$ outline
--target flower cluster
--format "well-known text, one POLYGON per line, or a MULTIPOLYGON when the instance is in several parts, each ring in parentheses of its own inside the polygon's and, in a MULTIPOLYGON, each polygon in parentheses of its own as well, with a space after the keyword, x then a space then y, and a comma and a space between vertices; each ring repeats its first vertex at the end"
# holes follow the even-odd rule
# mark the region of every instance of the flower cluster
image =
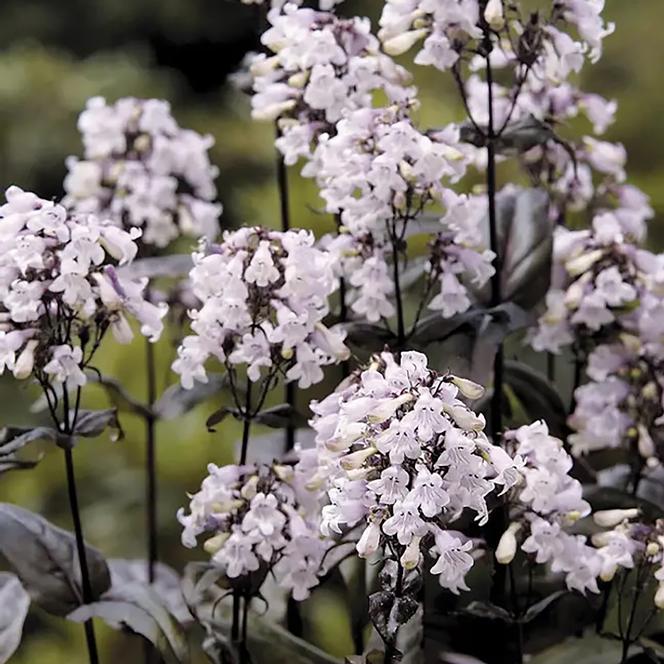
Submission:
POLYGON ((246 365, 248 379, 258 381, 264 368, 271 378, 282 372, 287 381, 296 381, 303 389, 323 379, 322 367, 348 358, 349 352, 343 342, 343 331, 327 328, 322 321, 328 311, 328 297, 337 286, 332 272, 331 255, 314 247, 314 235, 304 230, 281 232, 259 228, 246 227, 233 232, 226 232, 220 245, 203 245, 202 250, 194 254, 194 266, 190 274, 193 292, 202 304, 190 313, 194 335, 185 337, 172 368, 180 375, 183 387, 192 388, 194 380, 206 382, 205 362, 212 356, 231 370, 238 365, 246 365))
POLYGON ((393 55, 402 54, 424 38, 422 47, 415 56, 414 62, 420 65, 433 66, 442 71, 448 70, 457 64, 465 54, 478 52, 479 41, 484 39, 488 29, 509 44, 514 33, 518 36, 518 42, 512 46, 524 63, 531 63, 541 49, 553 56, 561 60, 583 61, 586 53, 593 62, 600 57, 603 38, 613 32, 614 25, 605 23, 601 15, 603 3, 592 0, 564 0, 552 4, 551 12, 546 17, 542 11, 526 17, 521 16, 521 7, 516 3, 505 3, 501 0, 490 0, 483 5, 483 12, 479 0, 444 0, 437 2, 426 0, 387 0, 380 21, 381 28, 379 35, 387 52, 393 55), (576 41, 556 26, 570 28, 578 34, 580 41, 576 41))
POLYGON ((252 576, 263 579, 272 571, 281 586, 289 590, 297 601, 305 599, 312 588, 318 584, 318 574, 322 567, 324 555, 330 544, 321 537, 316 528, 316 522, 310 522, 300 506, 298 496, 301 491, 292 467, 274 464, 270 466, 234 465, 219 467, 210 463, 207 476, 202 482, 200 491, 192 496, 188 515, 182 507, 177 516, 183 527, 182 544, 189 548, 195 548, 199 536, 207 536, 203 549, 212 556, 212 562, 222 568, 226 577, 237 586, 248 585, 252 576))
POLYGON ((347 113, 337 124, 335 136, 322 135, 313 161, 304 168, 303 174, 315 174, 327 211, 336 215, 341 224, 339 237, 326 239, 328 248, 338 256, 337 266, 341 276, 345 276, 351 288, 352 311, 372 322, 391 316, 395 309, 390 299, 396 287, 389 261, 399 260, 394 254, 394 247, 402 245, 407 236, 418 232, 418 217, 427 204, 437 202, 446 206, 446 215, 442 220, 441 232, 435 235, 429 267, 431 279, 441 284, 441 294, 430 303, 431 308, 441 310, 446 317, 465 310, 471 305, 467 290, 460 280, 463 275, 480 287, 491 277, 493 253, 483 250, 481 234, 478 230, 486 209, 485 204, 473 197, 457 196, 443 185, 443 181, 456 182, 465 174, 467 146, 460 144, 458 128, 452 125, 441 131, 420 132, 409 117, 409 105, 393 105, 386 108, 367 108, 347 113))
POLYGON ((77 212, 93 213, 113 219, 120 225, 129 229, 136 227, 143 229, 142 244, 163 248, 183 233, 198 237, 214 237, 218 231, 218 222, 221 206, 213 202, 216 192, 214 181, 218 170, 209 163, 208 151, 213 144, 212 136, 203 136, 192 130, 180 128, 172 116, 168 102, 152 99, 123 98, 110 106, 103 98, 96 97, 89 100, 78 121, 84 145, 84 159, 70 157, 67 161, 68 173, 63 184, 67 194, 62 204, 77 212))
POLYGON ((499 485, 506 492, 519 478, 518 465, 500 448, 491 444, 484 433, 484 417, 476 414, 459 398, 460 394, 477 399, 484 391, 475 383, 449 375, 439 375, 428 368, 426 355, 411 351, 402 353, 399 361, 387 351, 374 358, 371 365, 322 401, 312 405, 315 415, 311 423, 316 432, 319 468, 307 485, 327 488, 329 503, 322 510, 322 529, 325 534, 338 534, 359 526, 361 533, 356 547, 360 556, 368 557, 382 548, 385 555, 399 561, 405 569, 415 569, 426 552, 432 549, 436 560, 430 572, 439 576, 440 585, 455 592, 466 588, 464 577, 473 564, 473 542, 460 533, 447 529, 466 511, 474 512, 480 524, 488 520, 487 498, 499 485))
POLYGON ((570 533, 566 530, 579 519, 590 514, 590 506, 582 497, 582 485, 568 474, 572 466, 572 459, 565 451, 560 440, 550 435, 546 423, 540 421, 505 433, 504 440, 512 452, 523 479, 508 495, 511 523, 499 542, 496 552, 497 562, 507 565, 514 557, 517 547, 517 536, 522 540, 521 549, 532 557, 536 564, 549 564, 553 572, 564 573, 568 588, 584 592, 588 590, 598 593, 597 580, 601 565, 595 549, 588 544, 585 536, 570 533))
POLYGON ((276 143, 287 164, 294 164, 301 156, 310 160, 316 137, 324 132, 333 133, 335 124, 345 111, 371 106, 373 92, 383 90, 390 101, 399 102, 413 95, 415 90, 405 87, 409 78, 408 73, 380 51, 378 40, 371 34, 369 20, 360 18, 342 19, 330 13, 287 4, 282 11, 272 10, 268 15, 270 26, 260 40, 274 54, 268 58, 265 54, 253 56, 250 68, 253 78, 252 116, 257 119, 278 119, 281 134, 276 143))
POLYGON ((657 584, 654 600, 655 608, 664 609, 664 521, 660 519, 653 522, 644 521, 638 508, 629 508, 600 511, 594 514, 594 521, 601 527, 610 529, 594 534, 592 540, 597 549, 602 562, 601 577, 603 581, 611 581, 619 570, 635 570, 635 594, 643 594, 648 583, 654 579, 657 584))
POLYGON ((568 437, 573 453, 577 455, 601 449, 624 447, 628 451, 634 451, 650 468, 659 465, 662 454, 662 444, 664 433, 664 385, 661 356, 653 355, 633 336, 623 335, 620 343, 600 345, 589 356, 586 371, 590 381, 577 389, 575 393, 576 407, 569 419, 569 425, 576 431, 568 437))
POLYGON ((53 382, 82 386, 86 381, 84 370, 109 326, 119 342, 128 342, 133 334, 124 314, 129 313, 139 321, 142 333, 153 341, 160 336, 165 308, 153 305, 143 299, 144 282, 123 280, 114 267, 130 263, 137 252, 136 240, 141 231, 130 233, 91 214, 69 214, 64 207, 13 186, 6 191, 7 202, 0 207, 0 369, 12 371, 17 378, 26 378, 33 374, 42 382, 53 382))
POLYGON ((569 231, 563 228, 557 229, 554 239, 552 285, 546 297, 547 311, 540 317, 538 328, 531 339, 534 349, 558 353, 562 347, 576 342, 585 348, 590 342, 615 337, 619 331, 638 331, 646 338, 659 339, 662 327, 660 285, 661 259, 625 240, 619 222, 610 212, 596 217, 591 230, 569 231))

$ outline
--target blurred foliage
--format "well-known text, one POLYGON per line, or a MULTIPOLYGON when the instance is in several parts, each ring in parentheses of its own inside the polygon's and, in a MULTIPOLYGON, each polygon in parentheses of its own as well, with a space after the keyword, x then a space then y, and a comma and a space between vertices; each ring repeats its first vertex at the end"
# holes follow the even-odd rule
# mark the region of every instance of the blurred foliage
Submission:
MULTIPOLYGON (((225 207, 223 225, 254 223, 277 225, 278 203, 274 179, 273 126, 251 122, 247 100, 224 82, 256 40, 256 9, 232 0, 3 0, 0 12, 0 176, 3 189, 14 182, 45 197, 60 196, 66 155, 81 153, 75 118, 92 95, 158 97, 169 98, 180 123, 216 137, 213 160, 220 168, 219 195, 225 207)), ((664 57, 660 28, 664 19, 664 4, 648 0, 607 0, 606 16, 617 23, 617 33, 606 41, 605 58, 587 70, 585 87, 620 101, 618 119, 607 135, 628 148, 630 178, 651 196, 659 217, 651 223, 651 242, 655 248, 664 246, 664 188, 657 186, 664 176, 663 126, 664 94, 658 64, 664 57)), ((136 416, 123 415, 126 439, 114 444, 106 438, 82 441, 75 452, 87 539, 110 556, 137 557, 143 556, 143 424, 136 416)), ((161 423, 158 429, 160 549, 163 560, 177 567, 201 555, 181 548, 175 512, 186 500, 186 492, 196 490, 209 462, 230 463, 240 427, 230 419, 212 435, 203 424, 216 404, 208 403, 174 421, 161 423)), ((37 469, 2 476, 0 499, 20 504, 69 529, 62 454, 55 448, 45 448, 46 456, 37 469)), ((81 664, 86 661, 82 628, 34 611, 26 624, 26 640, 14 660, 18 664, 81 664)), ((338 656, 351 650, 347 608, 358 596, 342 585, 325 587, 304 605, 304 636, 338 656)), ((449 79, 434 70, 418 68, 414 73, 421 92, 423 125, 434 125, 462 118, 449 79)), ((146 392, 143 342, 138 339, 126 348, 108 342, 98 356, 101 372, 117 379, 139 398, 146 392)), ((321 203, 312 184, 290 171, 293 224, 319 230, 330 230, 332 221, 320 213, 321 203)), ((30 424, 42 417, 29 411, 38 394, 31 388, 4 379, 0 383, 0 423, 30 424)), ((141 644, 98 626, 104 661, 140 661, 141 644)), ((174 349, 166 338, 157 347, 162 388, 175 381, 168 368, 174 349)), ((376 0, 350 1, 341 6, 343 12, 367 14, 376 20, 382 4, 376 0)), ((85 407, 104 407, 108 401, 99 386, 86 389, 85 407)), ((323 394, 334 382, 334 377, 300 399, 303 411, 310 397, 323 394)))

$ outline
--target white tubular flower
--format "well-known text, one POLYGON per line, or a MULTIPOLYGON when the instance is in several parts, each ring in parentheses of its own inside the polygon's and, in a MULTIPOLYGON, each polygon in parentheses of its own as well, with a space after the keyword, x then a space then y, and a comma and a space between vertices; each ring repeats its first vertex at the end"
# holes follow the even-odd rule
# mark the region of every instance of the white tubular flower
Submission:
POLYGON ((2 252, 0 275, 0 314, 4 321, 0 335, 0 370, 10 369, 19 380, 34 376, 40 379, 81 386, 87 381, 84 371, 108 327, 125 337, 131 333, 126 318, 127 313, 136 319, 151 340, 157 340, 163 328, 161 320, 166 312, 165 306, 156 307, 143 300, 144 283, 121 278, 115 269, 117 265, 130 263, 137 254, 136 234, 116 227, 112 222, 90 214, 71 214, 62 206, 14 186, 5 191, 7 202, 0 207, 0 248, 2 252))
POLYGON ((659 344, 634 345, 631 341, 631 336, 622 335, 619 343, 599 345, 589 356, 587 371, 589 381, 577 389, 575 395, 576 408, 569 418, 569 423, 574 432, 569 437, 573 454, 577 456, 603 449, 623 448, 640 463, 645 463, 649 469, 660 464, 662 451, 656 441, 661 440, 664 387, 661 370, 663 358, 659 344))
POLYGON ((245 364, 249 380, 256 381, 267 375, 273 378, 279 374, 305 388, 323 379, 322 367, 347 359, 349 352, 343 343, 344 331, 326 328, 322 322, 328 311, 328 298, 336 288, 331 255, 315 247, 313 235, 306 231, 278 232, 260 228, 244 228, 234 232, 226 232, 220 245, 202 244, 200 251, 194 254, 194 266, 190 273, 192 291, 201 304, 190 311, 192 334, 184 339, 178 350, 178 357, 172 366, 185 388, 192 388, 194 381, 206 382, 205 363, 211 356, 231 367, 245 364))
MULTIPOLYGON (((217 192, 213 182, 219 171, 210 164, 208 153, 213 144, 212 136, 202 136, 194 131, 180 128, 172 116, 168 102, 155 99, 122 98, 110 105, 100 96, 89 100, 78 121, 84 145, 84 159, 70 157, 66 162, 68 170, 64 183, 66 194, 62 204, 76 213, 92 213, 114 220, 116 225, 132 233, 141 243, 163 248, 182 234, 213 239, 217 233, 221 206, 213 201, 217 192)), ((127 260, 126 248, 116 242, 120 236, 110 227, 105 233, 104 243, 109 253, 118 259, 127 260)), ((133 244, 128 246, 135 254, 136 248, 133 244)))
POLYGON ((562 441, 551 436, 545 423, 541 421, 505 433, 504 438, 507 448, 515 459, 521 459, 520 472, 524 481, 514 485, 507 494, 508 503, 513 521, 501 540, 495 558, 503 565, 515 556, 516 532, 523 530, 521 550, 532 557, 537 564, 550 564, 552 572, 565 574, 565 580, 569 590, 599 592, 597 581, 606 565, 596 549, 589 545, 583 536, 571 534, 567 530, 574 522, 590 513, 590 505, 582 498, 582 485, 569 475, 572 465, 572 459, 563 447, 562 441))
POLYGON ((196 547, 198 537, 207 537, 203 547, 212 557, 212 563, 220 567, 231 584, 243 582, 249 574, 256 573, 264 576, 273 571, 279 583, 298 600, 306 598, 313 587, 317 585, 324 554, 332 543, 319 537, 317 520, 312 520, 305 502, 309 499, 296 472, 284 473, 284 468, 275 466, 230 466, 220 467, 211 464, 207 467, 209 475, 203 480, 200 491, 191 497, 188 515, 183 508, 178 511, 178 519, 183 527, 182 544, 190 548, 196 547), (304 496, 304 505, 299 499, 304 496))
POLYGON ((483 524, 488 517, 487 498, 508 475, 506 467, 494 466, 490 452, 494 448, 483 432, 483 419, 476 416, 461 400, 455 380, 475 394, 480 386, 454 376, 440 375, 428 368, 426 356, 419 352, 403 351, 398 360, 388 352, 373 357, 368 369, 354 374, 326 399, 311 405, 315 415, 311 422, 316 434, 317 468, 309 475, 319 479, 310 485, 330 502, 323 508, 322 533, 338 535, 357 526, 362 528, 357 547, 360 556, 368 557, 380 551, 409 570, 420 569, 423 556, 433 548, 436 561, 432 573, 440 575, 440 584, 456 593, 465 587, 464 578, 473 563, 471 543, 458 534, 450 535, 446 529, 468 512, 483 524))
POLYGON ((280 132, 276 145, 288 165, 295 164, 301 157, 311 163, 319 136, 334 133, 335 123, 348 111, 371 106, 373 94, 379 90, 386 93, 390 102, 398 102, 413 95, 415 89, 407 87, 411 75, 380 50, 379 41, 372 34, 369 20, 365 18, 340 18, 329 12, 297 7, 289 2, 282 11, 274 10, 268 13, 269 27, 260 39, 272 56, 252 54, 247 63, 248 76, 241 74, 235 78, 242 86, 252 90, 252 116, 258 120, 278 120, 280 132))

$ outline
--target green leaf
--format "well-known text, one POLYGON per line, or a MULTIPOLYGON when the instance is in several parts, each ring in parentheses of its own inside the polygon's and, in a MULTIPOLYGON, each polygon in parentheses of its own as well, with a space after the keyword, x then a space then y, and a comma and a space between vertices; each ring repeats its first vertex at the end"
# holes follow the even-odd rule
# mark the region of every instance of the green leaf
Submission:
POLYGON ((30 605, 30 598, 17 577, 11 573, 0 572, 0 664, 8 662, 20 644, 24 622, 30 605))
POLYGON ((542 419, 547 423, 553 435, 564 438, 566 434, 566 407, 555 386, 542 374, 525 363, 514 360, 506 360, 504 364, 504 381, 512 390, 514 395, 519 401, 528 415, 529 421, 542 419))
MULTIPOLYGON (((49 612, 62 617, 82 604, 83 595, 80 583, 80 571, 75 539, 72 534, 53 525, 42 517, 17 506, 0 502, 0 551, 20 579, 34 602, 49 612)), ((86 555, 93 596, 98 599, 110 586, 110 573, 106 562, 101 553, 92 547, 86 546, 86 555)))
POLYGON ((108 591, 97 601, 90 604, 81 606, 67 616, 71 620, 77 622, 85 622, 95 617, 100 618, 113 629, 124 629, 141 636, 154 645, 161 655, 166 664, 181 664, 189 661, 189 651, 185 633, 182 627, 163 605, 157 593, 147 586, 134 582, 123 584, 108 591))
POLYGON ((181 416, 220 392, 228 382, 225 374, 208 374, 208 383, 196 382, 191 389, 185 389, 178 382, 166 389, 159 400, 154 404, 153 411, 158 418, 165 420, 171 420, 181 416))

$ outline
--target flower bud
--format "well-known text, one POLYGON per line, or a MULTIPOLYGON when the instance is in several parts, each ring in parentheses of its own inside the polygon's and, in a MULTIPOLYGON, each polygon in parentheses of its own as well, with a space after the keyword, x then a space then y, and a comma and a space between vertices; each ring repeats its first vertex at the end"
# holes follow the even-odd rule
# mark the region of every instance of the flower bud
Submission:
POLYGON ((151 143, 151 139, 149 135, 145 134, 140 134, 134 141, 134 147, 136 151, 140 153, 147 152, 150 148, 151 143))
POLYGON ((364 531, 357 544, 356 549, 360 557, 367 558, 373 555, 378 550, 380 541, 380 525, 374 522, 370 522, 364 531))
POLYGON ((654 599, 655 606, 659 609, 664 609, 664 582, 660 582, 660 583, 656 592, 654 599))
POLYGON ((401 564, 405 570, 411 570, 417 567, 421 558, 420 545, 421 537, 414 536, 406 548, 400 559, 401 564))
POLYGON ((407 51, 418 41, 427 35, 427 30, 421 27, 420 29, 408 31, 402 33, 384 42, 384 50, 388 55, 395 56, 401 55, 407 51))
POLYGON ((28 378, 32 372, 34 365, 34 353, 38 345, 38 341, 33 339, 28 341, 25 347, 17 359, 13 369, 13 374, 15 378, 20 379, 28 378))
POLYGON ((463 405, 451 405, 444 402, 443 407, 444 412, 450 416, 460 428, 469 431, 482 431, 485 426, 485 421, 483 417, 477 415, 463 405))
POLYGON ((565 267, 568 273, 572 276, 577 276, 586 272, 598 261, 604 256, 605 251, 601 249, 597 249, 590 252, 584 253, 569 260, 565 263, 565 267))
POLYGON ((479 399, 483 396, 485 391, 484 387, 473 381, 455 376, 451 376, 451 380, 452 382, 466 398, 473 400, 479 399))
POLYGON ((261 121, 267 121, 276 120, 280 115, 293 109, 296 105, 296 100, 287 100, 287 101, 271 104, 261 108, 254 108, 251 114, 253 119, 261 121))
POLYGON ((274 472, 280 480, 286 483, 290 483, 293 479, 294 475, 294 471, 292 466, 280 464, 275 464, 273 467, 274 472))
POLYGON ((257 58, 250 66, 250 72, 254 77, 266 75, 276 69, 279 65, 279 59, 277 55, 267 58, 257 58))
POLYGON ((301 89, 306 85, 308 78, 308 73, 303 71, 292 75, 288 78, 288 83, 290 87, 301 89))
POLYGON ((515 556, 517 547, 516 533, 521 529, 521 524, 517 522, 514 522, 509 525, 507 529, 502 535, 495 553, 495 557, 498 563, 504 565, 511 563, 515 556))
POLYGON ((414 395, 407 393, 395 398, 382 400, 375 408, 370 411, 367 417, 368 423, 377 424, 383 422, 393 416, 400 407, 414 399, 414 395))
POLYGON ((502 0, 489 0, 484 11, 484 18, 490 27, 494 30, 499 31, 504 27, 505 22, 502 4, 502 0))
POLYGON ((226 541, 229 537, 229 533, 220 533, 205 541, 203 548, 209 555, 213 555, 217 553, 223 546, 226 541))
POLYGON ((638 449, 641 456, 646 459, 655 456, 656 451, 654 442, 647 428, 640 422, 637 427, 638 431, 638 449))
POLYGON ((368 447, 346 455, 340 459, 340 464, 343 469, 348 471, 360 468, 365 462, 368 459, 372 456, 377 453, 377 449, 372 446, 368 447))
POLYGON ((658 401, 658 389, 657 385, 654 381, 650 381, 643 387, 642 392, 642 396, 647 399, 653 401, 658 401))
POLYGON ((624 520, 636 518, 639 514, 639 508, 631 508, 629 509, 618 509, 597 511, 593 515, 593 520, 598 526, 606 528, 612 528, 623 522, 624 520))
POLYGON ((653 557, 657 555, 660 551, 660 546, 655 542, 650 541, 652 542, 649 542, 646 548, 646 555, 650 557, 653 557))
POLYGON ((240 492, 243 498, 250 500, 257 495, 258 475, 253 475, 242 487, 240 492))
POLYGON ((294 351, 293 348, 288 348, 282 347, 281 352, 280 351, 281 356, 284 360, 288 360, 292 359, 294 355, 294 351))

